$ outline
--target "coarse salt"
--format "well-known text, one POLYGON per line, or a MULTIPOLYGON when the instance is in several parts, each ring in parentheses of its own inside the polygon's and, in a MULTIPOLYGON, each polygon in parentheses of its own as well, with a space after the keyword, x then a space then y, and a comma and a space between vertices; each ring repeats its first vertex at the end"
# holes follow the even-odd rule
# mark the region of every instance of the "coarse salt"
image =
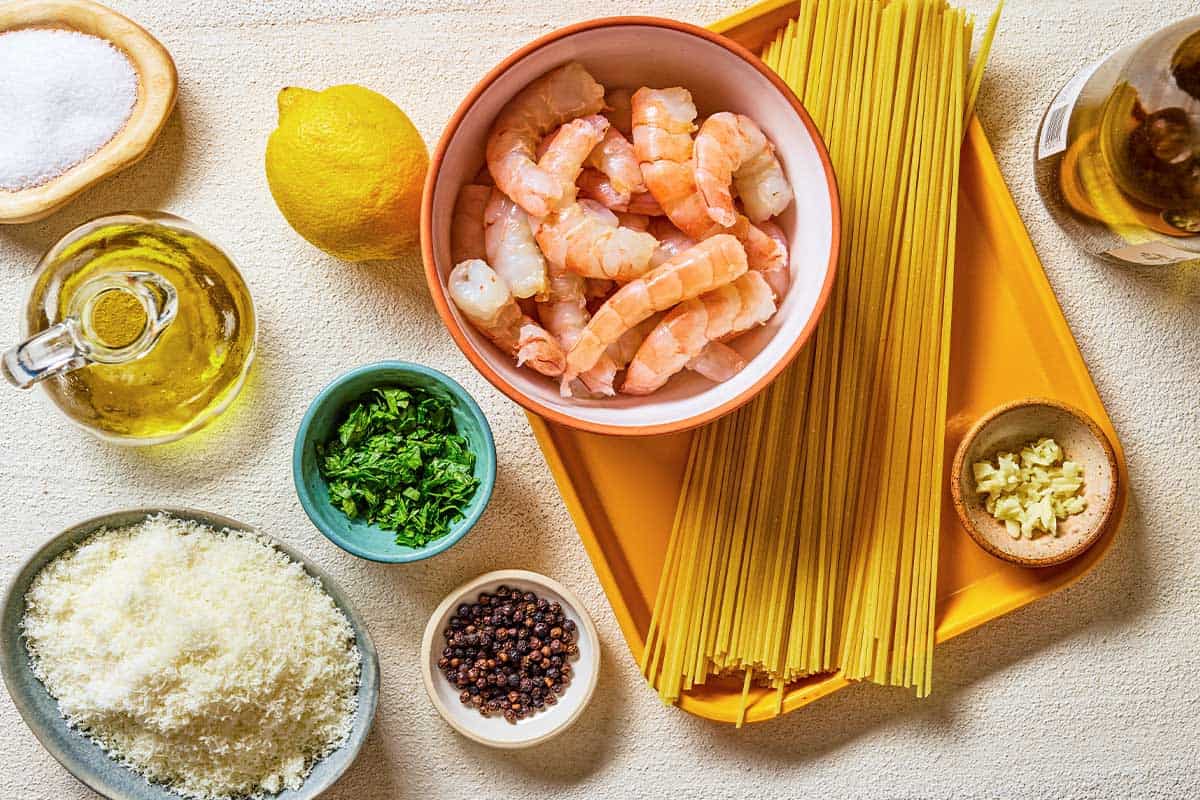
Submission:
POLYGON ((15 191, 42 185, 87 159, 111 140, 129 120, 137 97, 138 77, 129 59, 109 42, 98 37, 67 30, 30 28, 0 34, 0 190, 15 191))

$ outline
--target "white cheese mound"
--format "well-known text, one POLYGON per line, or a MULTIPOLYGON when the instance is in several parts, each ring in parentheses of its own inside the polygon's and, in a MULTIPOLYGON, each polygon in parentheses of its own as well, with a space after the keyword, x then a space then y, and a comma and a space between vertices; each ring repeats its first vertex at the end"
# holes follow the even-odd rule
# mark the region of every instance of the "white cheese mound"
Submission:
POLYGON ((361 658, 351 626, 315 578, 257 534, 225 531, 160 515, 132 527, 101 531, 47 565, 36 577, 27 595, 23 626, 34 672, 57 700, 63 716, 125 765, 181 794, 205 800, 262 795, 300 786, 315 762, 345 742, 354 719, 361 658))

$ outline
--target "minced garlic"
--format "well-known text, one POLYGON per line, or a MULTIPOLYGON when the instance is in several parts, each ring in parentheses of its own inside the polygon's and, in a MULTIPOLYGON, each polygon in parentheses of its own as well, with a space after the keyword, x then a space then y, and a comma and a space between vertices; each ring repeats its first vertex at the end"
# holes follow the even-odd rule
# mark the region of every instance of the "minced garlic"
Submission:
POLYGON ((1083 494, 1084 476, 1082 466, 1064 458, 1063 451, 1054 439, 1042 438, 1021 448, 1019 453, 1004 452, 999 454, 995 465, 987 461, 980 461, 972 466, 978 494, 986 494, 986 509, 994 518, 1005 523, 1007 531, 1013 539, 1036 538, 1039 532, 1057 536, 1057 521, 1079 513, 1087 507, 1083 494))

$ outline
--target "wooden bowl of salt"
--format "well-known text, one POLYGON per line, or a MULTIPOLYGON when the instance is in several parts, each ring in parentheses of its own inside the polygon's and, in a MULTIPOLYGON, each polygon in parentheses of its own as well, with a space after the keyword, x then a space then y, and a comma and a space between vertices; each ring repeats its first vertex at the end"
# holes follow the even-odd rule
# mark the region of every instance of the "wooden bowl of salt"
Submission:
POLYGON ((150 149, 166 122, 177 97, 177 72, 170 54, 153 36, 127 18, 90 0, 18 0, 0 6, 0 104, 6 111, 0 122, 0 140, 7 142, 0 156, 0 223, 31 222, 48 216, 93 184, 139 161, 150 149))

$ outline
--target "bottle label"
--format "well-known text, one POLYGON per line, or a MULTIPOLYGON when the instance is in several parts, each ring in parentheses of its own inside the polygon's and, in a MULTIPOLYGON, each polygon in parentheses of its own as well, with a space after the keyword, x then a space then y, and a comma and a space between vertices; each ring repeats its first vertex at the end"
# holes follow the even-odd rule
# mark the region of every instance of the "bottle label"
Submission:
POLYGON ((1051 104, 1044 118, 1038 144, 1036 158, 1040 160, 1056 155, 1066 150, 1068 143, 1068 129, 1073 110, 1086 83, 1108 58, 1104 58, 1086 67, 1076 74, 1060 91, 1051 104))
POLYGON ((1145 243, 1110 249, 1105 254, 1124 261, 1147 266, 1176 264, 1200 259, 1200 253, 1191 252, 1174 247, 1163 241, 1151 241, 1145 243))

